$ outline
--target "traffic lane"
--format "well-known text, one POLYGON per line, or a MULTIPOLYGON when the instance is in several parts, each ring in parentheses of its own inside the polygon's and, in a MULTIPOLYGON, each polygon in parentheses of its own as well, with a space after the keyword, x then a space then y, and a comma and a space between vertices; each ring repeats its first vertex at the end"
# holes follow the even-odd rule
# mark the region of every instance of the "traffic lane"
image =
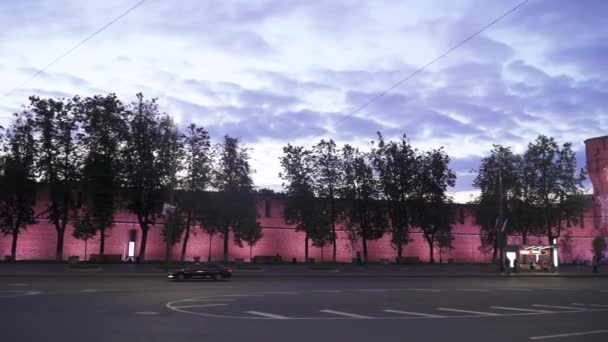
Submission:
POLYGON ((589 311, 608 310, 608 295, 588 291, 560 293, 555 291, 531 292, 492 291, 482 292, 460 291, 456 289, 437 290, 432 292, 413 289, 356 289, 354 290, 321 290, 248 292, 228 295, 190 297, 168 303, 168 307, 184 313, 208 316, 245 319, 276 316, 281 319, 383 318, 395 319, 420 317, 437 318, 460 316, 533 315, 538 314, 556 314, 569 311, 589 311))

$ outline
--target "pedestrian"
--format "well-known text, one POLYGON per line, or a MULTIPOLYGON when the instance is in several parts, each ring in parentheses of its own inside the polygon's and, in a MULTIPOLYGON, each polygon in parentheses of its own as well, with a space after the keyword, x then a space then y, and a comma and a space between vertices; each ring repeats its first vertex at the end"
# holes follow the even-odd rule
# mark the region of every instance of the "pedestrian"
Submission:
POLYGON ((593 273, 598 273, 599 256, 595 255, 597 256, 593 256, 592 262, 593 268, 593 273))

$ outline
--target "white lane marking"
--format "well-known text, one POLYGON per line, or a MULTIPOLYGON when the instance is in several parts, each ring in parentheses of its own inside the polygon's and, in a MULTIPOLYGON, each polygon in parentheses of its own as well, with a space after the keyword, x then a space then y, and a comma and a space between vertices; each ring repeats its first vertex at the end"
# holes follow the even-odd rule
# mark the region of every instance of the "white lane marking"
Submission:
POLYGON ((608 292, 608 290, 600 290, 600 292, 608 292))
POLYGON ((537 307, 554 308, 559 309, 572 310, 583 311, 587 311, 588 309, 583 308, 579 307, 575 307, 559 306, 548 305, 538 304, 534 304, 531 306, 537 307))
POLYGON ((29 286, 29 284, 23 283, 9 283, 8 286, 13 286, 18 287, 29 286))
POLYGON ((33 291, 13 290, 0 290, 0 298, 7 298, 25 296, 37 295, 41 293, 41 291, 33 291))
POLYGON ((297 295, 301 294, 297 292, 281 291, 275 291, 273 292, 264 292, 264 294, 276 294, 283 295, 281 294, 288 295, 297 295))
POLYGON ((192 302, 207 302, 211 301, 216 302, 221 301, 219 302, 231 301, 235 301, 235 299, 227 298, 203 298, 199 299, 191 299, 183 300, 181 301, 192 302))
POLYGON ((538 340, 556 338, 578 336, 597 334, 608 333, 608 330, 596 330, 594 331, 589 331, 572 333, 568 333, 552 335, 530 337, 530 340, 538 340))
POLYGON ((424 317, 435 318, 442 318, 447 316, 443 316, 430 314, 415 312, 406 311, 398 310, 392 310, 388 309, 386 310, 382 310, 385 312, 399 314, 404 314, 408 315, 424 317))
POLYGON ((565 288, 542 288, 540 289, 546 290, 563 291, 576 291, 579 289, 565 288))
POLYGON ((280 319, 289 319, 289 317, 273 314, 256 311, 248 311, 244 312, 252 315, 255 315, 267 318, 280 319))
POLYGON ((456 291, 460 291, 477 292, 488 292, 491 290, 487 289, 479 289, 471 288, 469 289, 455 289, 456 291))
POLYGON ((140 315, 151 316, 160 315, 160 313, 159 312, 147 311, 137 311, 139 312, 135 312, 135 314, 140 315))
POLYGON ((322 310, 319 311, 321 312, 338 315, 347 317, 364 319, 367 318, 373 318, 369 316, 368 316, 350 313, 332 310, 326 309, 322 310))
POLYGON ((386 292, 386 290, 384 289, 358 289, 355 291, 364 292, 386 292))
POLYGON ((99 291, 96 289, 84 289, 79 291, 82 293, 86 293, 95 292, 99 291))
POLYGON ((222 295, 225 297, 263 297, 263 295, 259 294, 231 294, 227 295, 222 295))
POLYGON ((405 289, 401 289, 399 290, 406 291, 418 291, 435 292, 439 292, 442 290, 440 289, 433 289, 415 288, 407 288, 405 289))
POLYGON ((585 306, 602 307, 608 307, 608 305, 596 304, 591 304, 575 303, 571 303, 571 305, 585 306))
POLYGON ((185 308, 189 308, 208 307, 212 307, 225 306, 228 304, 220 303, 212 303, 208 304, 204 304, 192 305, 188 305, 175 306, 173 307, 181 309, 185 308))
POLYGON ((341 293, 344 291, 340 290, 313 290, 310 292, 319 293, 341 293))
POLYGON ((509 291, 517 291, 530 292, 534 291, 532 289, 522 288, 498 288, 498 290, 509 291))
POLYGON ((499 316, 500 314, 486 312, 467 310, 458 309, 444 308, 437 308, 437 310, 443 311, 454 312, 465 313, 478 315, 485 316, 499 316))
POLYGON ((506 310, 519 311, 523 312, 542 313, 553 313, 556 311, 540 310, 529 309, 519 308, 508 307, 498 306, 490 306, 490 308, 497 309, 506 310))

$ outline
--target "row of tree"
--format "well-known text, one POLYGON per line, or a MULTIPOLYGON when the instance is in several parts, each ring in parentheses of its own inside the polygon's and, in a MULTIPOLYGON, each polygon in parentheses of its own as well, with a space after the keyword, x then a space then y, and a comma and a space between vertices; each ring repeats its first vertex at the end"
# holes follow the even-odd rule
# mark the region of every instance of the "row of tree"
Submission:
MULTIPOLYGON (((118 208, 126 208, 136 216, 141 231, 140 260, 144 259, 148 232, 155 223, 162 221, 168 257, 172 246, 182 241, 181 260, 185 255, 192 227, 200 226, 213 238, 217 233, 224 241, 224 258, 228 260, 230 235, 239 247, 246 243, 251 247, 263 237, 257 214, 248 151, 234 137, 225 136, 221 143, 213 145, 206 129, 192 123, 180 132, 168 114, 161 113, 155 100, 147 100, 139 93, 135 102, 125 104, 113 94, 104 96, 64 99, 43 99, 33 96, 22 112, 16 114, 12 125, 1 132, 0 185, 0 228, 4 234, 12 236, 12 256, 15 258, 18 234, 41 217, 49 218, 57 233, 56 259, 62 259, 64 235, 69 222, 75 224, 74 236, 85 241, 99 235, 100 254, 104 254, 105 242, 118 208), (48 193, 48 205, 40 212, 33 211, 41 185, 48 193), (177 208, 174 213, 161 219, 165 202, 177 208)), ((454 216, 447 188, 455 185, 456 175, 449 167, 450 158, 443 149, 420 151, 412 147, 406 137, 387 141, 379 133, 368 152, 348 145, 339 148, 333 140, 322 140, 310 148, 288 144, 280 157, 285 203, 283 216, 296 230, 304 232, 305 258, 310 244, 317 247, 332 246, 332 259, 336 261, 336 226, 344 225, 352 249, 357 251, 361 243, 364 261, 368 259, 367 243, 389 234, 392 245, 400 258, 413 230, 422 233, 429 247, 430 260, 434 263, 434 251, 452 248, 454 216)), ((509 234, 521 234, 525 242, 529 235, 545 234, 550 241, 561 236, 565 225, 578 221, 586 205, 582 194, 585 171, 576 169, 576 159, 570 143, 558 145, 553 138, 540 136, 520 155, 498 144, 482 161, 474 183, 482 192, 476 202, 476 217, 482 233, 482 250, 498 253, 502 228, 509 234)))
POLYGON ((234 138, 225 135, 222 143, 212 146, 208 132, 193 123, 180 133, 170 116, 160 112, 155 100, 145 100, 142 94, 138 94, 135 102, 125 105, 113 94, 104 96, 64 99, 43 99, 33 96, 29 98, 29 104, 21 113, 17 113, 11 126, 3 131, 0 179, 0 226, 4 234, 12 236, 11 254, 15 257, 19 233, 41 217, 46 217, 54 226, 57 234, 56 259, 62 260, 65 232, 70 221, 75 225, 74 236, 85 241, 99 234, 100 254, 104 254, 106 236, 113 225, 115 213, 119 207, 126 207, 136 216, 141 231, 140 260, 144 259, 149 229, 161 218, 163 203, 177 204, 177 212, 164 222, 163 236, 170 246, 184 238, 182 260, 192 225, 201 223, 213 235, 218 232, 224 239, 226 259, 230 230, 238 244, 249 241, 257 241, 261 236, 261 227, 257 221, 248 151, 234 138), (34 213, 37 193, 42 187, 48 192, 47 206, 40 212, 34 213), (215 190, 213 198, 201 198, 200 194, 210 189, 215 190))
POLYGON ((380 239, 388 232, 391 236, 391 243, 397 252, 398 257, 402 256, 404 247, 410 240, 409 233, 414 229, 421 231, 429 246, 430 261, 434 263, 434 252, 436 248, 450 248, 453 237, 451 233, 453 220, 451 201, 446 192, 448 186, 454 186, 456 176, 449 166, 450 159, 442 148, 424 152, 414 149, 404 135, 399 141, 386 141, 378 132, 378 141, 372 143, 371 151, 363 152, 349 145, 338 148, 333 140, 322 140, 310 149, 289 144, 283 148, 280 177, 285 181, 285 206, 284 215, 286 222, 295 225, 297 230, 305 233, 305 256, 307 260, 309 242, 318 247, 332 245, 332 260, 336 261, 336 224, 344 223, 352 249, 357 250, 361 240, 364 262, 368 260, 367 241, 380 239))
POLYGON ((558 144, 554 138, 541 135, 531 142, 522 154, 515 153, 510 147, 495 145, 489 155, 482 159, 474 184, 480 191, 480 195, 476 201, 476 219, 481 228, 482 243, 480 248, 484 251, 493 251, 494 261, 502 248, 501 236, 512 235, 521 235, 524 244, 528 242, 528 236, 546 236, 550 243, 561 237, 565 237, 564 241, 568 241, 569 232, 567 228, 581 222, 583 213, 590 203, 585 197, 583 183, 586 178, 585 168, 578 169, 575 154, 570 143, 558 144))

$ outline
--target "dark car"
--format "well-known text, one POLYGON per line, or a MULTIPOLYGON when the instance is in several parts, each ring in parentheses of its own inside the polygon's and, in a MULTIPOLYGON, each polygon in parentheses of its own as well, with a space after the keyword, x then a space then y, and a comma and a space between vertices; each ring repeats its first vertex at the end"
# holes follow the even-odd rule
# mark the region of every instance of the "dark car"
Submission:
POLYGON ((220 281, 232 277, 232 269, 223 266, 218 264, 202 264, 189 267, 185 268, 169 273, 168 277, 170 280, 181 281, 187 279, 212 279, 220 281))

